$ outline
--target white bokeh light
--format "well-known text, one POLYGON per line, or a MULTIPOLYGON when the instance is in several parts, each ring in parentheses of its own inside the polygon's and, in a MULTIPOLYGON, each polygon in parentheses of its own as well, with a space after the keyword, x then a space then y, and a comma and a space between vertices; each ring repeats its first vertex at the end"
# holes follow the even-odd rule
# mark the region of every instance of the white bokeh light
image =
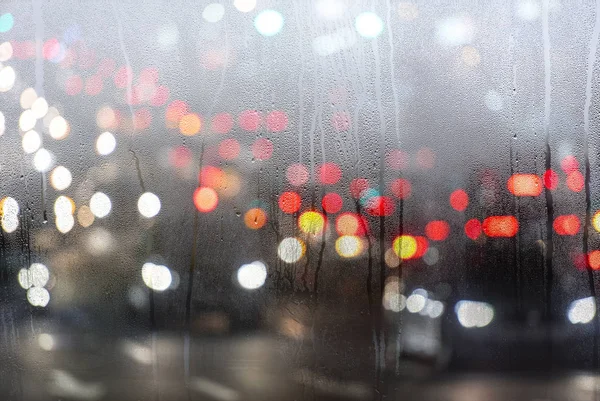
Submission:
POLYGON ((592 321, 596 314, 596 306, 595 301, 593 297, 586 297, 588 298, 579 299, 572 301, 569 306, 567 316, 569 320, 572 324, 584 324, 588 323, 592 321))
POLYGON ((150 218, 156 216, 159 212, 161 208, 161 204, 160 200, 156 194, 149 192, 145 192, 139 197, 137 205, 139 213, 146 218, 150 218))
POLYGON ((3 67, 0 66, 0 92, 6 92, 12 89, 14 85, 16 77, 15 70, 11 66, 7 66, 3 67))
POLYGON ((487 108, 493 111, 499 111, 503 109, 503 100, 501 96, 498 91, 494 90, 490 90, 486 93, 485 98, 485 103, 487 108))
POLYGON ((48 304, 50 299, 50 295, 48 291, 44 288, 36 287, 32 287, 27 290, 27 298, 29 303, 33 306, 44 307, 48 304))
POLYGON ((13 48, 11 43, 9 42, 4 42, 0 44, 0 62, 3 62, 8 60, 12 57, 13 53, 13 48))
POLYGON ((47 150, 41 147, 35 154, 33 160, 33 164, 35 169, 40 172, 46 172, 52 167, 53 163, 53 155, 47 150))
POLYGON ((31 110, 33 114, 36 119, 40 119, 44 117, 48 111, 48 104, 44 97, 38 97, 32 104, 31 106, 31 110))
POLYGON ((74 226, 75 220, 73 215, 69 214, 64 214, 66 215, 61 215, 56 217, 55 224, 58 231, 64 234, 68 233, 74 226))
POLYGON ((356 17, 355 22, 355 27, 358 33, 362 36, 366 38, 374 38, 380 35, 383 30, 384 25, 380 17, 376 14, 372 12, 363 12, 356 17))
POLYGON ((234 6, 238 11, 246 13, 252 11, 256 6, 256 0, 234 0, 233 4, 234 6))
POLYGON ((172 277, 171 273, 168 267, 161 265, 157 265, 153 263, 148 262, 143 265, 142 270, 142 278, 147 287, 156 291, 163 291, 167 289, 171 285, 172 277))
POLYGON ((479 328, 484 327, 490 324, 494 317, 494 308, 489 304, 484 302, 461 300, 455 306, 455 310, 459 323, 466 328, 471 328, 475 327, 479 328))
POLYGON ((539 2, 531 0, 521 1, 517 6, 516 13, 518 17, 524 20, 531 21, 536 20, 539 16, 541 12, 541 8, 539 2))
POLYGON ((91 211, 95 217, 102 218, 106 217, 111 211, 112 207, 112 203, 109 197, 105 194, 101 192, 95 192, 90 199, 89 206, 91 211))
POLYGON ((0 111, 0 135, 3 135, 5 131, 6 128, 5 123, 5 118, 4 114, 0 111))
POLYGON ((406 300, 406 307, 409 312, 414 313, 418 313, 422 311, 426 305, 427 299, 425 296, 420 293, 413 292, 406 300))
POLYGON ((202 16, 207 22, 214 23, 220 21, 223 17, 225 12, 225 8, 221 4, 217 3, 211 3, 206 6, 203 11, 202 16))
POLYGON ((473 39, 474 33, 474 28, 472 24, 468 19, 459 17, 451 17, 439 22, 437 26, 437 33, 440 43, 447 46, 459 46, 470 43, 473 39))
POLYGON ((255 19, 254 22, 255 27, 260 34, 268 37, 273 36, 277 34, 282 30, 284 23, 284 19, 281 13, 275 10, 267 9, 258 14, 255 19))
POLYGON ((39 134, 34 130, 30 130, 25 133, 22 138, 22 147, 25 153, 29 153, 28 154, 36 152, 40 148, 41 144, 41 138, 39 134))
POLYGON ((251 290, 257 289, 263 286, 266 280, 267 275, 267 271, 266 267, 263 262, 256 261, 249 264, 245 264, 241 266, 238 270, 237 275, 237 279, 240 286, 246 289, 251 290))
POLYGON ((347 7, 344 1, 340 0, 318 0, 315 4, 315 10, 318 17, 325 20, 335 20, 339 19, 344 16, 347 7))
POLYGON ((23 131, 28 131, 34 128, 36 124, 37 120, 33 112, 29 109, 27 109, 22 112, 19 119, 19 128, 23 131))
POLYGON ((294 263, 301 259, 304 254, 305 248, 304 244, 298 238, 289 237, 282 240, 279 245, 277 252, 280 259, 286 263, 294 263))
POLYGON ((72 175, 70 171, 66 167, 62 166, 56 166, 51 173, 50 177, 50 181, 53 188, 58 191, 65 190, 71 185, 72 181, 72 175))
POLYGON ((113 134, 107 131, 102 133, 97 137, 96 142, 96 150, 98 154, 103 155, 108 155, 113 152, 116 147, 116 139, 113 134))

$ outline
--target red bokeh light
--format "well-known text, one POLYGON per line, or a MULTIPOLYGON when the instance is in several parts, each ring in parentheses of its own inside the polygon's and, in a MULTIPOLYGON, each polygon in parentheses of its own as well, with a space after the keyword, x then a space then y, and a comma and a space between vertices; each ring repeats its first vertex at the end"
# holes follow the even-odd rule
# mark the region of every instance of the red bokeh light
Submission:
POLYGON ((156 88, 149 102, 151 106, 158 107, 163 106, 167 101, 168 100, 170 95, 170 91, 168 87, 164 86, 161 85, 156 88))
POLYGON ((309 177, 309 173, 306 167, 302 164, 297 163, 290 165, 286 171, 286 177, 290 184, 296 186, 300 186, 306 183, 309 177))
POLYGON ((271 111, 266 117, 265 122, 268 130, 272 132, 280 132, 285 130, 287 126, 288 122, 288 118, 285 112, 281 111, 271 111))
POLYGON ((416 156, 416 161, 418 166, 423 169, 432 169, 435 164, 435 153, 429 148, 425 147, 418 150, 416 156))
POLYGON ((513 216, 492 216, 485 219, 482 226, 484 232, 487 236, 492 237, 511 237, 515 236, 518 231, 519 225, 517 219, 513 216))
POLYGON ((88 77, 86 80, 85 87, 85 91, 87 95, 93 96, 97 95, 101 92, 103 88, 103 84, 102 79, 99 75, 95 75, 88 77))
POLYGON ((518 196, 537 196, 541 194, 542 188, 542 183, 540 177, 536 175, 532 174, 514 174, 508 179, 507 184, 507 188, 513 195, 518 196))
POLYGON ((328 163, 324 163, 318 167, 317 172, 319 182, 325 185, 332 185, 337 183, 341 179, 342 173, 340 168, 337 164, 330 162, 326 162, 328 163))
POLYGON ((388 216, 394 213, 395 207, 394 201, 390 197, 384 196, 372 196, 367 202, 365 206, 365 211, 369 214, 373 216, 388 216))
POLYGON ((240 148, 240 144, 236 139, 230 138, 231 139, 226 139, 220 142, 218 152, 220 157, 226 160, 231 160, 235 159, 239 156, 240 148))
POLYGON ((572 155, 568 155, 562 159, 560 165, 561 165, 561 169, 567 174, 578 170, 579 168, 579 163, 576 158, 572 155))
POLYGON ((393 170, 401 170, 405 169, 409 166, 410 160, 409 155, 405 152, 399 149, 394 149, 389 152, 386 156, 386 165, 393 170))
POLYGON ((351 181, 350 186, 350 192, 352 197, 356 199, 359 199, 364 191, 369 188, 369 184, 367 179, 365 178, 356 178, 351 181))
POLYGON ((571 172, 567 175, 566 182, 567 186, 570 190, 575 192, 579 192, 583 190, 585 184, 585 180, 584 177, 580 171, 576 170, 571 172))
POLYGON ((393 180, 390 184, 390 190, 392 194, 396 197, 400 199, 405 199, 409 197, 411 193, 411 182, 406 179, 400 178, 393 180))
POLYGON ((188 106, 186 102, 182 100, 173 100, 167 107, 165 113, 165 118, 169 124, 169 128, 174 128, 178 126, 179 121, 188 111, 188 106))
POLYGON ((66 79, 65 86, 65 92, 69 95, 73 96, 78 94, 79 93, 80 93, 83 88, 83 81, 80 75, 73 75, 66 79))
POLYGON ((481 222, 477 219, 470 219, 465 223, 464 228, 465 234, 471 239, 475 240, 481 235, 482 227, 481 222))
POLYGON ((334 113, 331 119, 331 123, 334 129, 338 132, 347 131, 350 127, 350 118, 347 112, 337 112, 335 113, 334 113))
POLYGON ((289 191, 290 192, 285 192, 280 195, 278 203, 279 203, 279 207, 284 213, 291 214, 296 213, 300 209, 301 205, 301 198, 298 193, 289 191))
POLYGON ((219 188, 224 181, 225 177, 225 173, 219 168, 214 166, 204 166, 201 170, 199 176, 199 183, 201 186, 215 188, 219 188))
POLYGON ((128 83, 132 79, 133 75, 132 71, 129 67, 125 66, 121 66, 116 72, 114 78, 115 86, 119 88, 123 88, 127 87, 128 83))
POLYGON ((56 38, 51 38, 44 42, 42 49, 42 52, 44 59, 48 60, 52 60, 56 58, 59 54, 61 50, 61 46, 59 42, 56 38))
POLYGON ((221 134, 225 134, 230 132, 233 127, 233 118, 231 114, 227 113, 220 113, 215 115, 212 119, 211 124, 212 131, 221 134))
POLYGON ((543 180, 545 187, 549 189, 549 190, 553 190, 557 189, 559 182, 559 177, 557 173, 551 169, 549 169, 544 173, 543 180))
POLYGON ((574 235, 578 233, 580 228, 580 219, 575 215, 563 215, 556 217, 553 223, 553 227, 556 233, 560 235, 574 235))
POLYGON ((336 213, 340 211, 343 205, 343 199, 339 194, 332 192, 327 194, 323 196, 321 204, 326 213, 332 214, 336 213))
POLYGON ((259 138, 252 144, 252 153, 254 158, 261 161, 270 159, 272 155, 273 151, 273 145, 271 141, 265 138, 259 138))
POLYGON ((169 152, 169 162, 171 166, 178 168, 182 168, 188 166, 191 161, 192 157, 192 153, 186 146, 180 146, 173 149, 169 152))
POLYGON ((463 211, 467 208, 469 201, 468 195, 465 191, 461 189, 457 189, 450 194, 449 201, 452 208, 458 211, 463 211))
POLYGON ((424 256, 427 251, 429 247, 428 239, 422 236, 415 236, 413 237, 416 241, 417 247, 416 246, 416 251, 412 258, 420 258, 424 256))
POLYGON ((239 126, 243 129, 247 131, 256 131, 260 127, 262 120, 261 113, 255 110, 247 110, 239 113, 238 120, 239 126))
POLYGON ((450 228, 449 224, 445 221, 441 220, 433 221, 428 223, 425 227, 425 233, 428 238, 435 241, 443 241, 448 237, 450 232, 450 228))
POLYGON ((147 84, 151 84, 156 85, 158 81, 159 77, 159 73, 157 68, 153 67, 145 67, 140 71, 139 78, 138 78, 140 83, 147 84))

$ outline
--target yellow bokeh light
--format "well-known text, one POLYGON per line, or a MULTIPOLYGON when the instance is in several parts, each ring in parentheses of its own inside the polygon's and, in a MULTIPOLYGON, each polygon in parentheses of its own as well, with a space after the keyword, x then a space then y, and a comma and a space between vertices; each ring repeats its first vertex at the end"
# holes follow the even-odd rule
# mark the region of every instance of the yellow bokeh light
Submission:
POLYGON ((307 234, 311 234, 315 235, 320 233, 323 231, 325 224, 325 220, 324 216, 320 213, 315 211, 308 211, 301 214, 298 220, 298 225, 301 231, 307 234))
POLYGON ((200 118, 197 114, 192 113, 184 115, 180 120, 179 123, 179 129, 182 135, 191 136, 196 135, 200 131, 201 127, 201 122, 200 118))
POLYGON ((596 212, 592 218, 592 224, 594 228, 597 232, 600 232, 600 210, 596 212))
POLYGON ((417 250, 417 241, 413 236, 409 235, 402 235, 395 238, 393 242, 393 247, 394 251, 399 258, 403 259, 407 259, 412 258, 415 254, 417 250))
POLYGON ((358 236, 348 235, 343 235, 336 240, 335 244, 335 248, 338 255, 345 258, 349 258, 357 256, 362 252, 363 248, 363 244, 361 240, 358 236))

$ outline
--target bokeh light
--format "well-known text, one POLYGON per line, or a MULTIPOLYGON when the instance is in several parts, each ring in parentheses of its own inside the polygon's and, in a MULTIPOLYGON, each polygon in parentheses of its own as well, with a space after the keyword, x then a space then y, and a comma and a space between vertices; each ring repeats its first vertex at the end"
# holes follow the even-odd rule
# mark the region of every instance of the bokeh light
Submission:
POLYGON ((37 120, 33 112, 29 109, 27 109, 22 112, 19 119, 19 127, 21 131, 28 131, 34 128, 36 124, 37 120))
POLYGON ((37 98, 37 94, 34 88, 28 87, 21 92, 20 96, 19 101, 21 108, 25 109, 29 109, 37 98))
POLYGON ((41 147, 35 154, 33 160, 33 164, 35 169, 40 172, 45 172, 49 170, 52 166, 54 161, 54 156, 47 150, 41 147))
POLYGON ((280 132, 284 131, 287 127, 288 122, 288 118, 285 112, 281 111, 273 111, 266 115, 265 122, 268 130, 272 132, 280 132))
POLYGON ((543 181, 546 188, 550 190, 556 190, 558 187, 559 181, 559 177, 557 173, 553 170, 551 169, 547 169, 549 170, 546 170, 543 177, 543 181))
POLYGON ((471 22, 467 18, 457 17, 450 17, 437 23, 437 36, 441 44, 448 46, 459 46, 470 43, 473 39, 474 33, 474 28, 471 22))
POLYGON ((27 290, 27 299, 29 303, 33 306, 39 307, 43 307, 47 306, 50 300, 50 295, 48 291, 44 288, 37 287, 33 287, 27 290))
POLYGON ((569 320, 572 324, 586 324, 592 321, 596 314, 596 305, 595 301, 593 297, 586 297, 586 298, 574 300, 570 304, 567 311, 567 316, 569 320))
POLYGON ((513 195, 518 196, 537 196, 541 194, 542 190, 542 181, 539 176, 532 174, 514 174, 508 179, 507 184, 507 188, 513 195))
POLYGON ((340 236, 345 235, 356 235, 361 236, 366 234, 366 221, 363 216, 350 212, 346 212, 339 215, 336 220, 336 231, 340 236))
POLYGON ((572 172, 580 170, 579 169, 579 163, 576 158, 572 155, 568 155, 561 160, 560 165, 565 174, 568 174, 572 172))
POLYGON ((245 110, 239 114, 238 119, 238 124, 243 130, 253 132, 259 129, 262 123, 262 117, 261 113, 255 110, 245 110))
POLYGON ((316 211, 308 211, 301 214, 298 219, 298 226, 301 231, 307 234, 316 235, 320 233, 324 230, 325 226, 325 217, 320 213, 316 211))
POLYGON ((219 156, 225 160, 232 160, 236 159, 239 155, 240 151, 240 144, 236 139, 230 138, 231 139, 226 139, 220 142, 218 150, 219 156))
POLYGON ((250 290, 254 290, 259 288, 263 286, 266 280, 267 276, 267 269, 264 263, 256 261, 249 264, 245 264, 240 267, 237 272, 237 279, 240 286, 245 289, 250 290))
POLYGON ((218 196, 216 192, 213 188, 207 187, 200 187, 195 190, 193 197, 193 201, 198 211, 205 213, 213 211, 217 207, 218 203, 218 196))
POLYGON ((201 119, 197 114, 193 113, 189 113, 182 116, 179 121, 179 127, 180 133, 186 136, 191 136, 195 135, 200 131, 201 127, 201 119))
POLYGON ((578 216, 574 215, 562 215, 556 217, 553 223, 553 227, 556 233, 560 235, 574 235, 578 233, 580 228, 580 220, 578 216))
POLYGON ((233 4, 236 9, 241 12, 246 13, 247 13, 253 10, 256 6, 256 0, 234 0, 233 4))
POLYGON ((69 135, 70 131, 70 127, 68 122, 61 116, 55 116, 51 121, 48 129, 51 137, 57 140, 60 140, 65 138, 69 135))
POLYGON ((76 205, 72 199, 66 196, 62 195, 57 197, 54 203, 54 213, 56 216, 71 215, 75 212, 76 205))
POLYGON ((172 277, 171 272, 169 268, 163 265, 157 265, 153 263, 147 262, 142 267, 142 278, 147 287, 155 291, 161 292, 166 290, 170 286, 172 281, 172 277))
POLYGON ((96 142, 96 152, 100 155, 108 155, 113 152, 116 147, 116 139, 112 133, 107 131, 102 133, 97 137, 96 142))
POLYGON ((112 203, 109 197, 105 193, 99 192, 95 192, 90 199, 89 204, 90 209, 94 216, 98 218, 103 218, 108 216, 111 211, 112 207, 112 203))
POLYGON ((393 170, 402 170, 406 169, 409 165, 409 155, 405 152, 399 149, 395 149, 388 152, 385 159, 386 165, 393 170))
POLYGON ((425 232, 428 238, 434 241, 442 241, 448 238, 450 232, 450 228, 449 224, 445 221, 441 220, 433 221, 427 223, 425 227, 425 232))
POLYGON ((575 192, 580 192, 584 189, 585 181, 584 177, 580 171, 576 170, 569 173, 568 174, 566 180, 567 187, 572 191, 575 192))
POLYGON ((77 215, 77 219, 79 223, 83 228, 88 227, 92 225, 95 219, 95 217, 88 205, 82 205, 78 210, 77 215))
POLYGON ((143 216, 147 218, 151 218, 157 215, 160 211, 161 207, 161 203, 159 197, 155 194, 151 192, 144 192, 138 199, 137 205, 139 213, 143 216))
POLYGON ((289 183, 294 186, 299 186, 303 185, 308 181, 309 175, 308 169, 302 164, 293 164, 288 167, 286 171, 286 177, 289 183))
POLYGON ((587 256, 587 259, 588 265, 591 269, 595 270, 599 270, 600 268, 600 250, 595 250, 590 252, 587 256))
POLYGON ((305 252, 306 247, 303 241, 297 238, 292 237, 288 237, 283 239, 278 246, 277 252, 278 256, 283 262, 288 263, 294 263, 300 260, 303 256, 305 252))
POLYGON ((369 188, 369 184, 367 179, 363 178, 356 178, 351 181, 349 189, 352 197, 355 199, 358 199, 362 197, 364 191, 365 191, 369 188))
POLYGON ((464 227, 464 231, 467 237, 468 237, 473 240, 476 240, 481 234, 482 230, 482 226, 479 220, 477 219, 470 219, 465 223, 464 227))
POLYGON ((595 212, 592 218, 592 225, 594 229, 598 232, 600 232, 600 210, 595 212))
POLYGON ((12 89, 15 83, 16 78, 16 74, 14 69, 10 66, 3 66, 5 67, 0 66, 0 92, 6 92, 12 89))
POLYGON ((284 19, 281 13, 275 10, 267 9, 259 13, 254 20, 254 25, 256 29, 260 34, 264 36, 269 37, 273 36, 277 34, 282 30, 284 23, 284 19))
POLYGON ((332 162, 327 162, 322 164, 317 168, 317 172, 318 178, 320 183, 326 185, 331 185, 335 184, 340 180, 342 176, 342 172, 339 166, 332 162))
POLYGON ((0 44, 0 62, 4 62, 7 61, 12 58, 13 54, 13 48, 10 42, 3 42, 1 43, 0 44))
POLYGON ((321 203, 323 209, 326 213, 330 214, 334 214, 338 212, 342 209, 343 205, 343 200, 341 196, 337 193, 331 192, 323 196, 321 203))
POLYGON ((10 13, 5 13, 1 15, 0 16, 0 33, 4 33, 7 32, 13 28, 14 24, 14 18, 12 14, 10 13))
POLYGON ((40 148, 41 144, 41 138, 39 134, 35 130, 30 130, 25 133, 22 138, 22 147, 25 153, 29 153, 28 154, 36 152, 40 148))
POLYGON ((273 151, 273 143, 269 139, 263 138, 258 138, 253 144, 251 149, 253 157, 257 160, 263 161, 271 158, 273 151))
POLYGON ((483 302, 460 300, 455 306, 455 310, 459 323, 466 328, 479 328, 484 327, 490 324, 494 317, 494 309, 490 304, 483 302))
POLYGON ((355 27, 357 31, 362 37, 370 39, 375 38, 380 35, 383 30, 384 25, 382 19, 376 14, 372 12, 363 12, 356 17, 355 22, 355 27))
POLYGON ((245 213, 244 218, 244 222, 247 228, 256 230, 262 228, 266 224, 267 220, 267 216, 264 210, 260 208, 251 208, 245 213))
POLYGON ((295 192, 289 191, 281 194, 278 201, 279 207, 284 213, 291 214, 296 213, 300 209, 301 205, 301 198, 299 194, 295 192))
POLYGON ((213 23, 219 22, 223 17, 225 13, 225 9, 222 4, 216 3, 212 3, 207 5, 204 9, 202 13, 202 17, 208 22, 213 23))
POLYGON ((395 209, 395 205, 393 200, 389 197, 385 196, 372 196, 367 199, 364 205, 364 208, 367 213, 373 216, 388 216, 392 215, 395 209))
POLYGON ((414 258, 417 251, 417 242, 414 236, 408 235, 400 235, 394 239, 392 244, 392 248, 396 254, 400 259, 409 259, 414 258))
POLYGON ((491 216, 483 220, 482 228, 485 234, 490 237, 511 237, 515 236, 518 231, 519 226, 518 221, 514 216, 491 216))
POLYGON ((461 189, 456 189, 458 190, 453 191, 450 195, 449 201, 452 208, 458 211, 463 211, 467 208, 469 201, 468 195, 465 191, 461 189))
POLYGON ((338 255, 344 258, 351 258, 360 255, 363 249, 363 243, 360 237, 356 236, 349 235, 345 235, 338 238, 335 243, 335 248, 338 255))
POLYGON ((233 127, 233 117, 228 113, 221 113, 214 116, 211 121, 211 130, 216 133, 225 134, 230 132, 233 127))
POLYGON ((33 114, 33 115, 36 119, 40 119, 44 117, 48 111, 48 104, 44 97, 39 97, 32 103, 31 108, 31 110, 33 114))
POLYGON ((28 269, 21 269, 18 274, 18 279, 20 286, 24 289, 28 289, 32 287, 44 287, 48 282, 50 278, 49 270, 45 265, 41 263, 36 262, 32 263, 28 269))

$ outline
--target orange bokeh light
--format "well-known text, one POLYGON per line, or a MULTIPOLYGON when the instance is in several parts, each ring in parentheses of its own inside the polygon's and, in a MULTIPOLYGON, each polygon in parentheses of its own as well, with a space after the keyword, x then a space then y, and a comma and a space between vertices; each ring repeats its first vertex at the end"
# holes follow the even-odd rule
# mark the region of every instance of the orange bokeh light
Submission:
POLYGON ((201 127, 201 119, 197 114, 193 113, 183 115, 179 121, 179 129, 182 135, 191 136, 196 135, 200 131, 201 127))
POLYGON ((519 225, 517 219, 513 216, 492 216, 485 219, 482 226, 484 232, 487 236, 492 237, 511 237, 515 236, 518 231, 519 225))
POLYGON ((574 215, 562 215, 555 218, 553 223, 553 227, 557 234, 562 235, 574 235, 578 233, 580 228, 580 220, 578 216, 574 215))
POLYGON ((195 190, 193 196, 193 200, 196 207, 198 211, 205 213, 213 211, 217 207, 218 203, 218 196, 215 190, 209 187, 200 187, 195 190))
POLYGON ((532 174, 513 174, 508 180, 507 185, 508 189, 513 195, 518 196, 537 196, 541 194, 542 188, 542 183, 540 177, 536 175, 532 174))
POLYGON ((589 253, 587 259, 588 264, 591 269, 596 270, 600 269, 600 251, 598 250, 594 250, 589 253))
POLYGON ((285 213, 291 214, 296 212, 300 209, 301 205, 301 198, 299 194, 295 192, 285 192, 280 195, 279 200, 279 206, 281 210, 285 213))
POLYGON ((244 216, 244 220, 245 224, 248 228, 256 230, 262 228, 266 224, 267 220, 267 216, 265 212, 260 208, 252 208, 247 211, 244 216))
POLYGON ((571 190, 575 192, 579 192, 583 190, 585 183, 584 177, 580 171, 576 170, 571 172, 567 175, 566 181, 567 187, 571 190))
POLYGON ((336 220, 336 230, 340 236, 343 235, 353 235, 360 236, 365 235, 367 226, 365 219, 361 216, 351 212, 347 212, 339 215, 336 220))

